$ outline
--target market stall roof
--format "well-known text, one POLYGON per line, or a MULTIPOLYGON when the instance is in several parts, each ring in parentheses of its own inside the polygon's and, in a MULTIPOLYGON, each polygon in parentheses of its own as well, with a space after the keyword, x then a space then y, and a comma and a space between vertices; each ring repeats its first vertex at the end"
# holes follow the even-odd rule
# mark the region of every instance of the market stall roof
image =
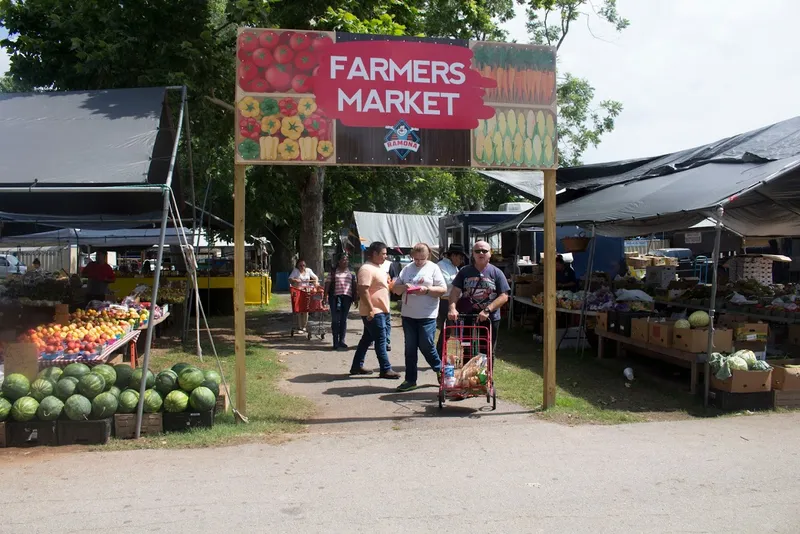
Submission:
MULTIPOLYGON (((651 160, 621 174, 577 180, 563 185, 570 189, 581 189, 581 196, 559 205, 556 214, 558 224, 589 226, 596 223, 598 233, 617 236, 638 235, 644 233, 685 229, 715 215, 716 206, 724 205, 723 221, 726 227, 744 236, 800 236, 800 141, 800 117, 789 120, 703 146, 651 160)), ((542 225, 543 217, 540 206, 523 225, 542 225)))
MULTIPOLYGON (((0 211, 8 216, 45 214, 54 216, 121 215, 153 216, 154 220, 160 220, 162 202, 161 195, 145 190, 149 187, 166 184, 170 166, 170 159, 177 135, 173 123, 165 87, 72 92, 13 93, 0 95, 0 185, 0 211), (81 194, 80 201, 65 201, 64 194, 67 188, 81 194), (106 192, 107 188, 115 188, 113 193, 106 192), (30 192, 13 192, 26 189, 30 192)), ((172 187, 178 199, 180 180, 173 180, 172 187)))
POLYGON ((439 217, 430 215, 396 214, 353 211, 353 214, 358 235, 362 245, 366 246, 375 241, 385 242, 389 248, 410 248, 419 243, 426 243, 433 248, 437 248, 439 240, 439 217))
MULTIPOLYGON (((129 247, 133 248, 155 246, 159 240, 160 228, 104 230, 69 229, 64 228, 57 230, 32 234, 4 237, 0 237, 0 247, 27 246, 84 245, 100 248, 120 248, 129 247)), ((165 245, 178 246, 182 243, 178 233, 175 228, 167 228, 165 245)), ((210 246, 206 234, 202 232, 200 238, 200 247, 210 246)), ((216 240, 213 245, 219 247, 234 246, 224 241, 216 240)), ((185 230, 187 239, 191 240, 191 228, 185 230)))
POLYGON ((481 175, 503 184, 518 194, 526 198, 537 202, 543 198, 544 178, 543 172, 539 171, 494 171, 478 170, 477 172, 481 175))

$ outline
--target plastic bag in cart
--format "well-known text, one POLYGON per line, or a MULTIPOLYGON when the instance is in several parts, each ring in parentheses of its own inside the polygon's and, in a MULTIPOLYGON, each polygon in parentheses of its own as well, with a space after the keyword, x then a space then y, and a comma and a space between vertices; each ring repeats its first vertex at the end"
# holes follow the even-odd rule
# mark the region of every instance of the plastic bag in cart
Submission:
POLYGON ((460 387, 465 388, 474 388, 486 384, 488 380, 487 373, 487 356, 484 354, 479 354, 471 359, 460 369, 456 372, 456 380, 460 387))

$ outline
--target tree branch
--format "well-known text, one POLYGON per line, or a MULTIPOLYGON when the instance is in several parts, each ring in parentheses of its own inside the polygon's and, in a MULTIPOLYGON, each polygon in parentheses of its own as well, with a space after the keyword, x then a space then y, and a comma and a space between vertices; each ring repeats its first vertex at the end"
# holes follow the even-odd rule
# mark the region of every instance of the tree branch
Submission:
POLYGON ((547 23, 547 19, 550 12, 549 8, 545 10, 545 12, 543 21, 544 23, 544 34, 547 41, 548 46, 552 46, 552 42, 549 35, 547 23))
POLYGON ((570 25, 571 20, 574 13, 575 7, 571 5, 568 9, 566 16, 562 16, 561 24, 562 26, 562 33, 558 42, 556 46, 556 50, 559 50, 565 38, 569 31, 570 25))

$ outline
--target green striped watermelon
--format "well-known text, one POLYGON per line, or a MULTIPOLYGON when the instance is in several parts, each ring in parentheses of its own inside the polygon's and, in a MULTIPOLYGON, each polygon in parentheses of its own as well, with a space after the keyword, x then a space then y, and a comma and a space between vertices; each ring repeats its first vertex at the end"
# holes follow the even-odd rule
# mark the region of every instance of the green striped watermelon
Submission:
POLYGON ((172 366, 171 370, 175 372, 178 375, 180 375, 181 371, 188 367, 192 367, 190 366, 192 365, 184 362, 180 362, 172 366))
POLYGON ((108 391, 110 393, 115 396, 115 398, 119 399, 121 392, 120 388, 116 386, 112 386, 108 391))
POLYGON ((145 391, 144 404, 144 412, 150 413, 154 413, 158 412, 161 408, 163 403, 163 399, 157 391, 153 389, 149 389, 145 391))
POLYGON ((27 396, 30 390, 30 381, 25 375, 18 373, 12 373, 5 377, 2 386, 2 395, 12 402, 20 398, 27 396))
POLYGON ((203 372, 197 368, 191 367, 187 367, 179 374, 178 383, 181 389, 188 393, 192 392, 196 388, 201 386, 205 379, 203 372))
POLYGON ((105 390, 109 390, 115 383, 117 378, 115 369, 111 366, 106 364, 101 364, 92 368, 92 372, 93 372, 99 375, 104 379, 105 385, 105 390))
POLYGON ((31 396, 23 396, 15 401, 12 406, 10 414, 15 421, 22 422, 26 422, 35 418, 39 406, 39 402, 31 396))
POLYGON ((202 386, 207 388, 211 390, 215 397, 219 396, 220 387, 221 386, 212 380, 206 379, 202 384, 202 386))
POLYGON ((0 396, 0 422, 5 421, 8 417, 12 408, 12 404, 6 399, 0 396))
POLYGON ((50 380, 38 378, 30 385, 30 396, 37 400, 39 403, 44 398, 52 395, 54 391, 54 384, 50 380))
POLYGON ((174 390, 167 395, 164 401, 164 408, 166 412, 176 413, 185 411, 189 402, 189 396, 184 392, 180 390, 174 390))
POLYGON ((48 367, 39 372, 37 378, 47 379, 54 383, 58 382, 58 381, 62 376, 63 372, 61 368, 57 367, 48 367))
POLYGON ((64 407, 64 412, 70 420, 79 421, 87 420, 91 414, 92 410, 92 405, 89 399, 79 394, 76 394, 69 397, 66 401, 64 407))
POLYGON ((212 410, 216 404, 216 397, 210 389, 202 386, 200 386, 193 390, 190 396, 190 404, 194 410, 203 412, 212 410))
POLYGON ((138 405, 139 395, 138 391, 131 389, 125 389, 120 395, 118 410, 121 413, 134 413, 136 410, 138 405))
MULTIPOLYGON (((136 368, 132 373, 130 380, 129 387, 132 389, 139 391, 142 379, 144 372, 142 368, 136 368)), ((155 377, 152 372, 148 369, 145 376, 146 389, 152 389, 155 383, 155 377)))
POLYGON ((64 368, 62 376, 71 376, 79 379, 83 376, 92 371, 86 364, 75 362, 68 365, 64 368))
POLYGON ((163 396, 178 388, 178 375, 172 369, 159 372, 155 380, 155 389, 163 396))
POLYGON ((221 384, 222 380, 221 376, 217 371, 213 370, 204 370, 204 376, 206 381, 211 381, 215 382, 218 386, 221 384))
POLYGON ((92 372, 80 378, 78 385, 78 390, 82 395, 91 400, 105 390, 105 381, 101 375, 92 372))
POLYGON ((114 385, 123 390, 129 386, 132 373, 133 373, 133 368, 128 364, 121 363, 114 366, 114 368, 116 375, 116 380, 114 385))
POLYGON ((102 392, 95 397, 92 401, 92 416, 96 419, 102 419, 110 417, 116 413, 118 406, 118 402, 115 396, 109 392, 102 392))
POLYGON ((71 376, 67 376, 61 378, 56 385, 54 393, 56 397, 63 401, 65 401, 71 396, 77 392, 77 386, 79 382, 79 379, 71 376))
POLYGON ((40 403, 36 414, 38 419, 44 421, 54 421, 60 416, 64 408, 64 404, 61 400, 54 396, 47 396, 40 403))

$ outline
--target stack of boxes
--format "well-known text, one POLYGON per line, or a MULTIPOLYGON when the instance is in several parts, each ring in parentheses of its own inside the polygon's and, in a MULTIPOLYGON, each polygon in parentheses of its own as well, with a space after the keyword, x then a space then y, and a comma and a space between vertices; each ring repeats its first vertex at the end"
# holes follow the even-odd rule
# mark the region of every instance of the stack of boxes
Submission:
POLYGON ((755 280, 763 285, 771 285, 773 281, 772 271, 773 261, 772 259, 760 256, 737 256, 732 258, 728 263, 729 278, 731 282, 750 279, 755 280))

